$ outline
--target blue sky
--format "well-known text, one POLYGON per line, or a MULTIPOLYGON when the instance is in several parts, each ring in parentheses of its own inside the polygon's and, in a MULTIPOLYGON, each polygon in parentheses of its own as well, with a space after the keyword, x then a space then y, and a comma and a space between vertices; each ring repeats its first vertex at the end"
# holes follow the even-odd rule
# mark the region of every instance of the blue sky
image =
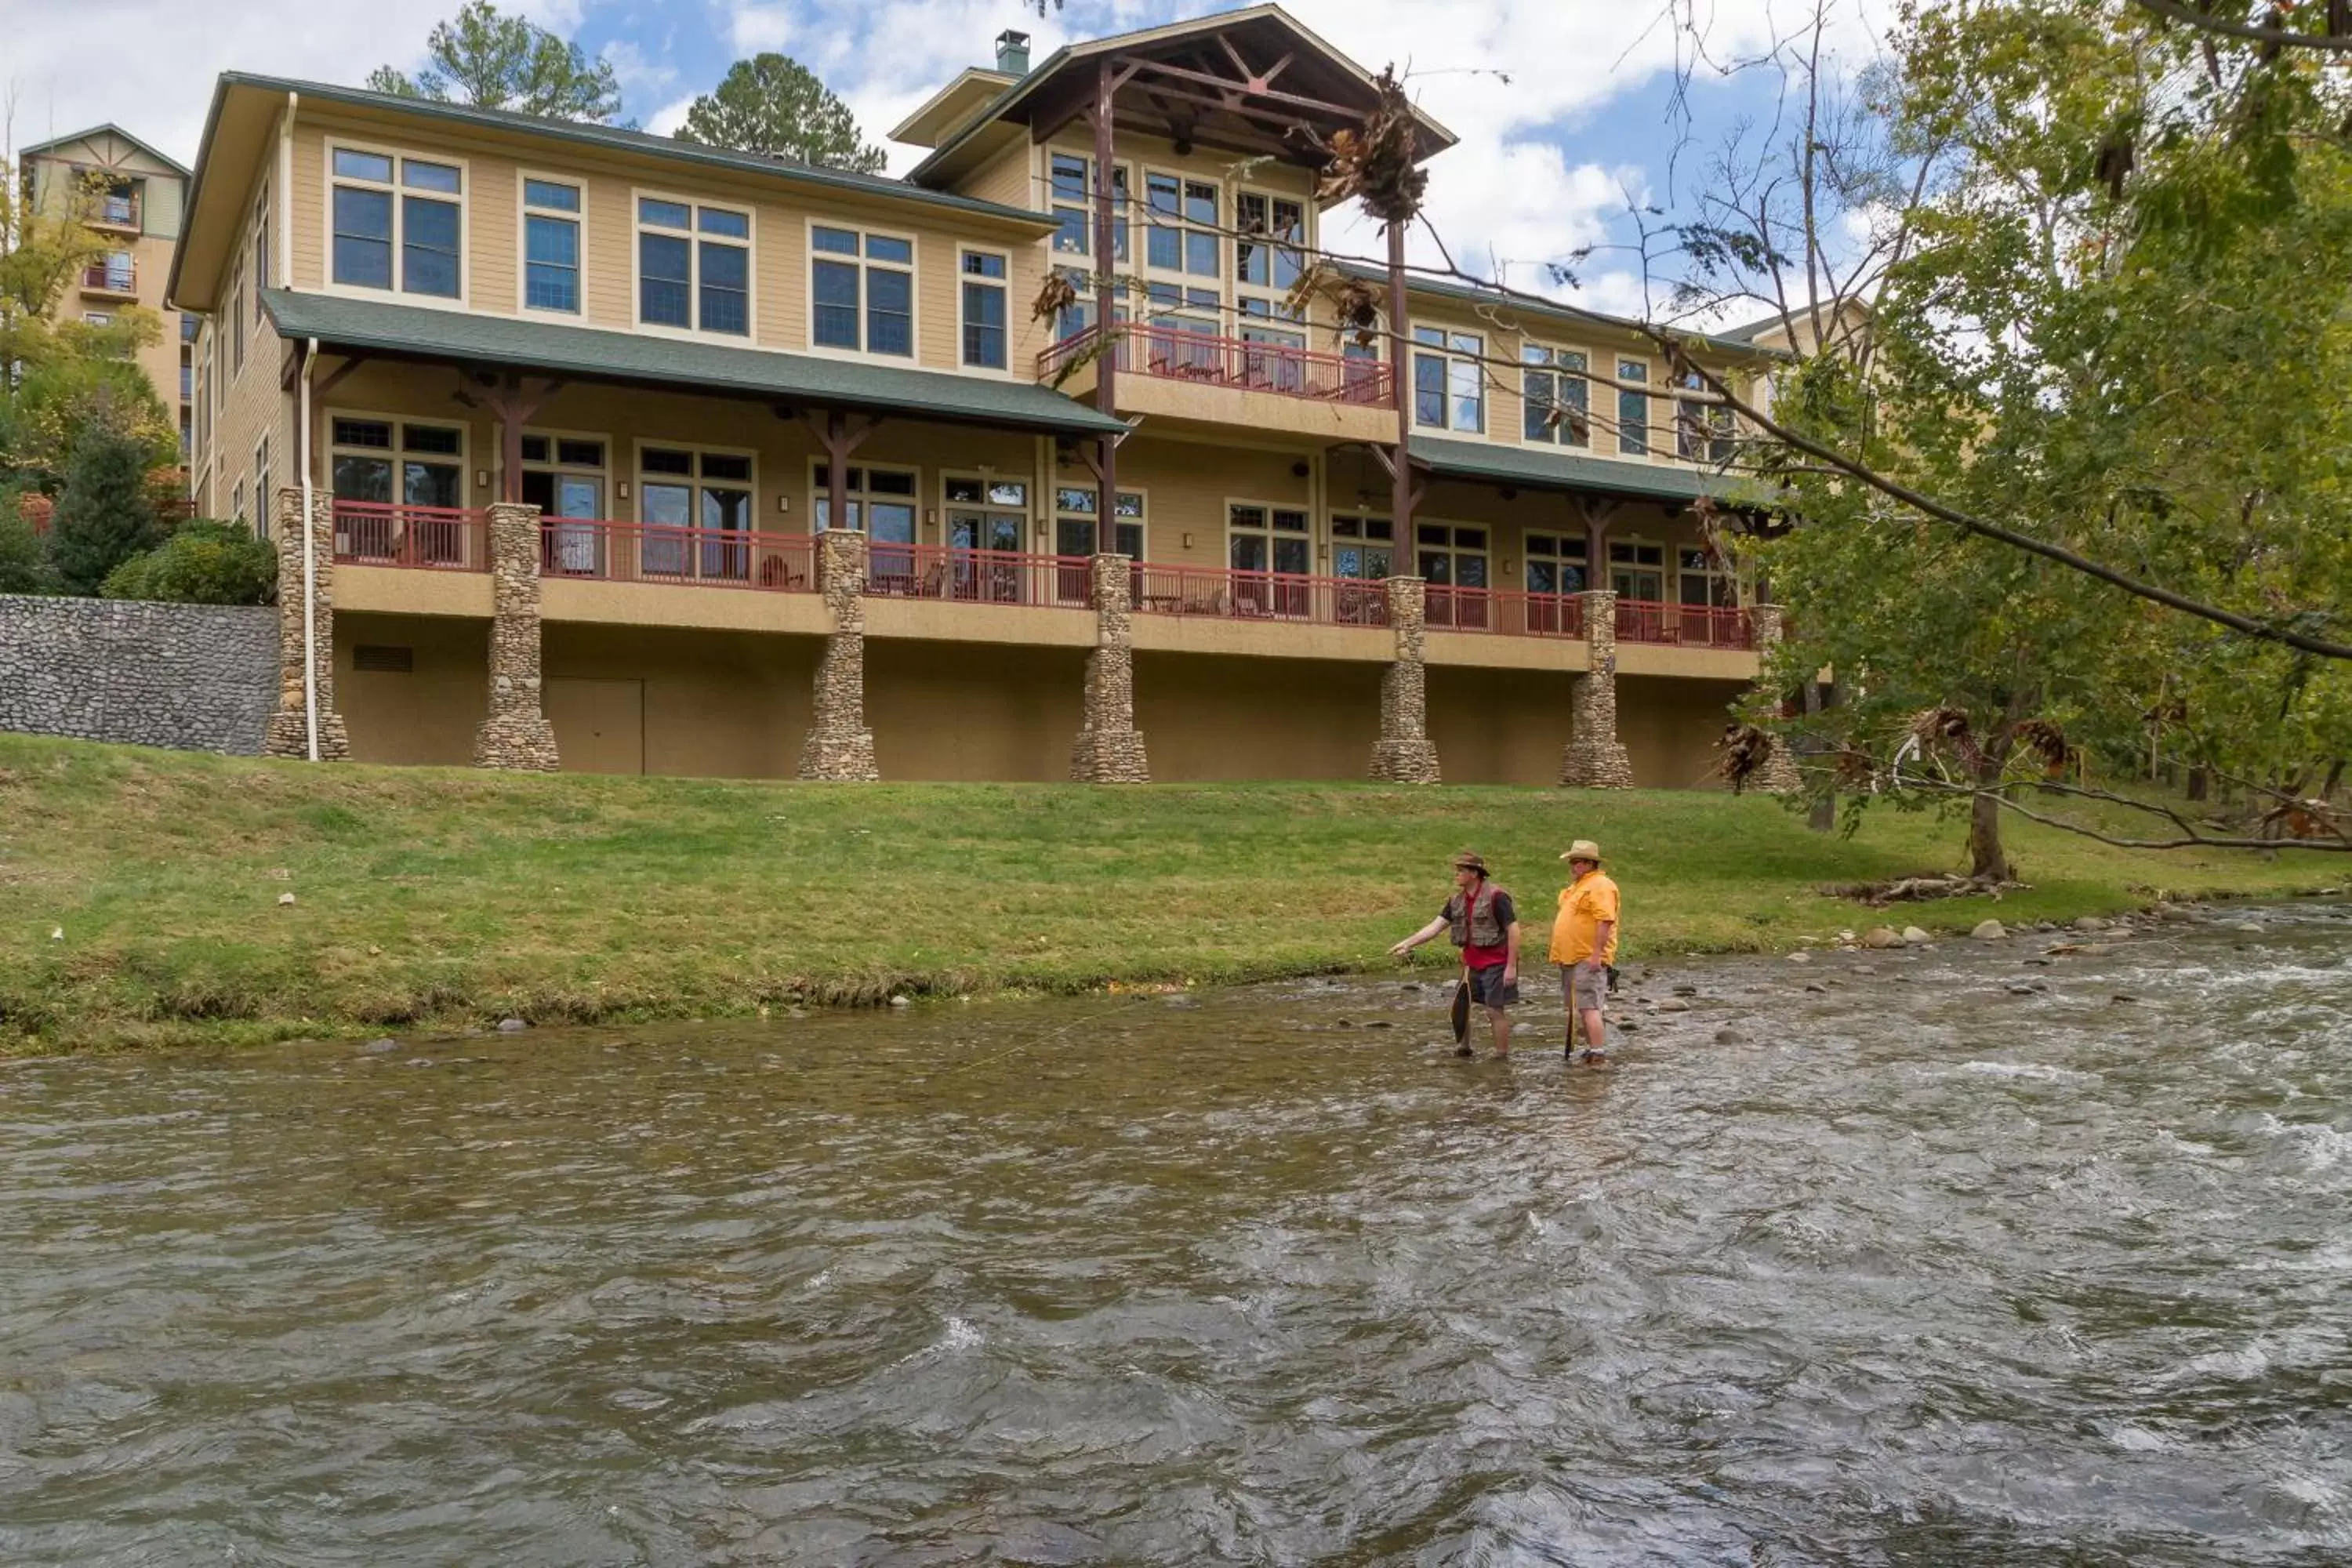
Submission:
MULTIPOLYGON (((1662 200, 1677 130, 1667 113, 1675 41, 1664 18, 1669 0, 1285 0, 1291 13, 1367 67, 1404 63, 1423 104, 1463 138, 1433 164, 1429 214, 1464 265, 1485 273, 1501 263, 1515 284, 1550 290, 1542 265, 1588 245, 1628 242, 1623 192, 1662 200)), ((1073 0, 1042 18, 1019 0, 512 0, 509 4, 613 61, 624 84, 626 113, 653 132, 674 130, 692 96, 715 85, 732 59, 770 47, 802 59, 849 101, 873 141, 961 67, 987 63, 994 35, 1009 26, 1033 33, 1038 58, 1058 43, 1232 7, 1175 0, 1073 0)), ((214 75, 229 68, 356 83, 377 63, 415 68, 433 22, 454 12, 458 0, 240 0, 236 7, 185 0, 9 0, 11 47, 0 68, 15 144, 111 120, 187 162, 193 159, 214 75), (142 47, 115 53, 107 72, 87 68, 91 36, 140 37, 142 47)), ((1809 0, 1697 0, 1717 54, 1750 52, 1810 11, 1809 0)), ((1689 99, 1696 150, 1685 153, 1684 183, 1741 116, 1769 113, 1763 82, 1697 80, 1689 99)), ((1605 310, 1639 310, 1643 292, 1633 257, 1603 249, 1581 268, 1577 298, 1605 310)), ((1861 11, 1885 14, 1879 0, 1832 0, 1842 45, 1856 58, 1870 44, 1861 11)), ((1349 246, 1344 225, 1326 230, 1335 249, 1349 246)), ((892 146, 894 169, 918 154, 892 146)))

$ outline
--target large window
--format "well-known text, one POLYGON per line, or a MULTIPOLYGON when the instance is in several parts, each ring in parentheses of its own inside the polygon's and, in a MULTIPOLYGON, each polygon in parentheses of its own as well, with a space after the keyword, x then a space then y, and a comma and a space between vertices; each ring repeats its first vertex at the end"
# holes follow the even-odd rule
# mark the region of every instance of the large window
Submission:
POLYGON ((262 290, 270 285, 270 225, 269 189, 265 182, 257 196, 254 211, 252 265, 254 282, 253 310, 257 323, 262 316, 262 290))
POLYGON ((744 211, 642 195, 637 200, 639 320, 644 324, 738 336, 750 336, 751 303, 751 216, 744 211))
POLYGON ((1009 319, 1007 291, 1008 258, 1001 253, 964 250, 961 256, 961 362, 965 366, 1001 370, 1009 367, 1009 319))
POLYGON ((1662 544, 1639 541, 1619 541, 1609 543, 1612 590, 1622 599, 1654 603, 1664 599, 1664 550, 1662 544))
POLYGON ((1394 528, 1392 519, 1365 515, 1336 515, 1331 519, 1332 548, 1332 575, 1342 578, 1381 581, 1392 574, 1394 528))
POLYGON ((1649 379, 1649 366, 1645 361, 1621 358, 1617 363, 1617 378, 1621 384, 1617 396, 1618 415, 1617 450, 1625 456, 1648 454, 1649 395, 1639 386, 1649 379))
POLYGON ((1020 552, 1028 512, 1029 486, 1025 480, 947 475, 942 481, 947 514, 946 543, 958 550, 1020 552))
POLYGON ((1150 171, 1146 174, 1147 272, 1175 273, 1214 280, 1221 279, 1223 242, 1219 230, 1220 189, 1216 183, 1150 171))
POLYGON ((600 553, 605 535, 593 522, 604 517, 607 443, 594 437, 573 437, 526 431, 520 441, 522 501, 539 508, 544 521, 543 566, 548 570, 575 574, 596 574, 604 568, 600 553))
POLYGON ((247 319, 243 307, 243 268, 241 263, 233 270, 230 282, 227 314, 230 321, 231 353, 230 372, 232 379, 240 374, 243 367, 247 340, 247 319))
POLYGON ((1677 550, 1678 575, 1678 602, 1683 605, 1734 609, 1739 603, 1736 574, 1722 559, 1706 547, 1687 547, 1677 550))
POLYGON ((1582 447, 1590 445, 1589 385, 1584 375, 1588 362, 1583 353, 1529 344, 1523 346, 1523 437, 1528 441, 1582 447))
POLYGON ((462 294, 463 172, 458 165, 339 146, 331 151, 332 277, 335 284, 455 299, 462 294))
POLYGON ((581 312, 582 190, 576 184, 526 176, 522 180, 523 235, 523 303, 524 309, 576 315, 581 312))
POLYGON ((1413 355, 1415 422, 1429 427, 1476 433, 1484 431, 1483 337, 1475 333, 1451 332, 1440 328, 1418 327, 1412 331, 1416 346, 1413 355))
POLYGON ((331 423, 331 457, 333 493, 339 500, 454 509, 463 505, 465 432, 460 426, 359 416, 335 416, 331 423))
POLYGON ((1229 506, 1229 563, 1234 571, 1305 574, 1311 571, 1311 534, 1308 513, 1303 510, 1275 508, 1255 503, 1236 503, 1229 506))
POLYGON ((1685 371, 1678 384, 1684 391, 1699 395, 1676 400, 1676 456, 1686 461, 1728 464, 1733 453, 1733 411, 1726 405, 1712 401, 1697 371, 1685 371))
MULTIPOLYGON (((1051 247, 1057 255, 1090 256, 1092 252, 1094 207, 1091 159, 1081 154, 1057 152, 1049 155, 1049 181, 1052 215, 1056 226, 1051 247)), ((1128 226, 1129 179, 1126 167, 1114 165, 1112 172, 1113 206, 1113 258, 1125 261, 1129 252, 1128 226)))
POLYGON ((812 229, 812 342, 817 346, 905 358, 914 354, 914 247, 908 238, 819 225, 812 229))
MULTIPOLYGON (((1234 197, 1236 240, 1234 247, 1239 338, 1244 341, 1293 348, 1306 347, 1305 323, 1288 298, 1302 271, 1306 227, 1303 205, 1297 200, 1243 191, 1234 197)), ((1297 392, 1305 381, 1303 362, 1295 356, 1254 353, 1245 357, 1248 378, 1254 384, 1297 392)))
POLYGON ((271 479, 271 455, 268 437, 266 433, 257 443, 254 453, 255 490, 254 497, 254 521, 257 536, 267 537, 268 533, 268 521, 272 510, 271 479))
POLYGON ((1419 574, 1424 579, 1425 620, 1430 626, 1482 629, 1488 626, 1488 605, 1483 592, 1490 586, 1487 530, 1483 527, 1419 522, 1415 526, 1415 558, 1419 574))
MULTIPOLYGON (((1101 533, 1097 526, 1099 492, 1096 488, 1063 487, 1055 490, 1055 554, 1066 557, 1087 557, 1098 552, 1101 533)), ((1117 496, 1117 512, 1107 552, 1125 555, 1139 563, 1145 558, 1145 499, 1140 493, 1122 490, 1117 496)))
POLYGON ((812 476, 813 516, 819 532, 836 526, 865 533, 877 543, 914 543, 919 485, 916 470, 853 466, 845 470, 846 521, 836 525, 830 519, 830 466, 821 462, 814 466, 812 476))
POLYGON ((1572 595, 1586 591, 1589 563, 1589 543, 1584 537, 1529 532, 1524 537, 1524 571, 1526 590, 1532 595, 1572 595))
POLYGON ((640 543, 640 570, 648 576, 690 576, 740 580, 750 575, 750 541, 738 537, 751 532, 754 511, 754 459, 746 453, 650 446, 639 449, 639 521, 647 530, 640 543))

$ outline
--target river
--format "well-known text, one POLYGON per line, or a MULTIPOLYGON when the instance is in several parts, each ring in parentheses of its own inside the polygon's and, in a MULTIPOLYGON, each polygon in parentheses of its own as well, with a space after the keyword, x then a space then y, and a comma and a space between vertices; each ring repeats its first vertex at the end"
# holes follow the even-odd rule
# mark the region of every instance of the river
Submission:
POLYGON ((1639 1024, 1616 1070, 1567 1069, 1555 1046, 1559 1005, 1535 1006, 1511 1064, 1453 1060, 1435 991, 1374 977, 1168 997, 943 1005, 729 1026, 290 1047, 202 1058, 65 1058, 0 1066, 0 1563, 32 1565, 939 1563, 2342 1564, 2352 1545, 2352 910, 2309 905, 2214 913, 2036 965, 2053 939, 1660 966, 1622 1009, 1639 1024))

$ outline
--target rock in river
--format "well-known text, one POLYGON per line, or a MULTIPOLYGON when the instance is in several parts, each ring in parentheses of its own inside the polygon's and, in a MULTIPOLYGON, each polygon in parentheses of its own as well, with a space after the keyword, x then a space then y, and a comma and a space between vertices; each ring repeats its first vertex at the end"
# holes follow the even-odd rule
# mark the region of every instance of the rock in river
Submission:
POLYGON ((2004 939, 2007 935, 2006 929, 1998 919, 1987 919, 1976 926, 1970 933, 1973 938, 1983 941, 1996 941, 2004 939))

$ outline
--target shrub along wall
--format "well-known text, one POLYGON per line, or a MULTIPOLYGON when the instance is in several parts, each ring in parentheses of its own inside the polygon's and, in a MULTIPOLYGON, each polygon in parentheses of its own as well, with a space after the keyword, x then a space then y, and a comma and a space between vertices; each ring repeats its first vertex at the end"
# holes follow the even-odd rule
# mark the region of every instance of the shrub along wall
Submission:
POLYGON ((278 616, 276 609, 0 595, 0 731, 240 754, 257 754, 278 695, 278 616))

